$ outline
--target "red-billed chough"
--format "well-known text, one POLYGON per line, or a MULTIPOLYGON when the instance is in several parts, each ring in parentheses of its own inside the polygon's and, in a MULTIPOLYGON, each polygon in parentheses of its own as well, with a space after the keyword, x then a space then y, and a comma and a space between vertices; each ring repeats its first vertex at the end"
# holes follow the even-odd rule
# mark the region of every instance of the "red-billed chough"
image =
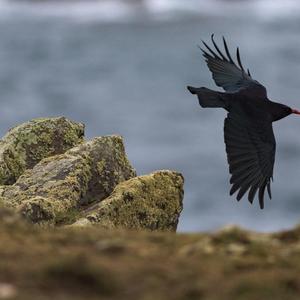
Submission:
POLYGON ((214 80, 217 86, 222 87, 226 92, 220 92, 211 90, 204 87, 197 88, 189 86, 187 87, 190 92, 198 96, 200 107, 217 107, 224 108, 228 113, 224 123, 224 137, 229 167, 231 188, 230 195, 236 193, 238 202, 248 190, 248 200, 252 204, 257 191, 260 206, 263 210, 264 204, 264 195, 266 187, 271 200, 271 189, 270 182, 273 177, 273 169, 275 157, 276 144, 272 126, 272 123, 281 119, 293 113, 300 114, 298 110, 293 109, 283 104, 274 102, 268 99, 265 87, 257 81, 253 79, 248 69, 246 71, 242 65, 238 47, 236 52, 237 60, 237 64, 233 61, 223 36, 223 40, 225 52, 223 53, 214 41, 214 37, 212 34, 211 39, 213 47, 211 47, 202 41, 204 46, 201 50, 214 80))

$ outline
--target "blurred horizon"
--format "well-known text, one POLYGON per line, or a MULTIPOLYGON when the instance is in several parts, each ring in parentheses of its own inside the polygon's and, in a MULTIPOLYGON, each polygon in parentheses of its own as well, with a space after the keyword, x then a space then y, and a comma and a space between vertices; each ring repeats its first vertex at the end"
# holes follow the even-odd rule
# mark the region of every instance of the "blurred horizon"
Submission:
POLYGON ((300 141, 297 137, 297 129, 300 119, 291 116, 273 125, 277 143, 272 202, 266 199, 265 209, 260 211, 257 201, 251 207, 246 198, 238 202, 229 195, 229 177, 223 138, 223 122, 226 114, 223 110, 200 109, 196 99, 186 91, 186 85, 204 86, 218 90, 214 83, 197 46, 202 39, 209 42, 211 33, 215 33, 216 41, 220 42, 222 35, 226 37, 232 54, 239 45, 244 66, 249 68, 253 77, 267 87, 269 98, 300 109, 300 76, 300 2, 260 0, 252 1, 199 0, 83 1, 44 1, 0 0, 0 71, 1 111, 0 132, 3 136, 9 128, 33 118, 60 115, 85 123, 87 138, 115 133, 123 135, 128 156, 139 175, 159 169, 173 169, 183 173, 185 180, 184 210, 180 218, 179 231, 212 230, 227 224, 234 224, 261 231, 268 231, 288 228, 298 223, 300 211, 299 187, 300 169, 298 165, 300 150, 300 141))
POLYGON ((42 17, 53 16, 51 17, 75 18, 79 21, 89 20, 93 19, 98 22, 119 22, 150 19, 157 21, 166 21, 181 18, 185 19, 188 18, 202 16, 223 16, 227 14, 238 13, 245 13, 248 15, 240 15, 240 17, 249 17, 249 15, 254 14, 260 19, 266 19, 274 17, 283 17, 287 15, 298 15, 300 10, 299 2, 295 0, 288 0, 284 1, 278 0, 213 0, 209 1, 201 0, 189 0, 185 1, 177 0, 75 0, 0 0, 0 15, 19 14, 18 17, 33 15, 42 17))

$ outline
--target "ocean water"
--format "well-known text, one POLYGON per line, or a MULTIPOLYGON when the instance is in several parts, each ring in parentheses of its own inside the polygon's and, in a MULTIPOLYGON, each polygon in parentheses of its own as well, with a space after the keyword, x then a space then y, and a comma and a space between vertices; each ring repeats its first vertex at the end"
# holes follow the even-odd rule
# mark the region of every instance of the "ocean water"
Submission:
POLYGON ((225 112, 220 109, 200 109, 196 99, 185 90, 187 84, 217 89, 196 45, 203 39, 208 40, 211 33, 215 33, 216 40, 221 41, 221 36, 226 35, 231 49, 240 46, 243 64, 250 69, 252 76, 267 86, 269 98, 300 109, 300 3, 296 1, 208 1, 192 0, 104 1, 60 2, 50 1, 45 3, 1 0, 0 6, 0 132, 3 136, 9 128, 24 121, 38 117, 63 115, 86 124, 86 136, 91 137, 110 134, 122 134, 129 158, 139 174, 145 174, 158 169, 173 169, 182 172, 185 178, 185 190, 184 207, 179 226, 180 231, 212 230, 227 224, 237 224, 247 228, 266 231, 288 228, 300 222, 300 117, 292 116, 273 125, 277 141, 277 153, 274 173, 273 200, 266 199, 265 210, 260 210, 257 201, 251 206, 245 198, 238 202, 229 195, 229 176, 223 139, 223 124, 225 112))

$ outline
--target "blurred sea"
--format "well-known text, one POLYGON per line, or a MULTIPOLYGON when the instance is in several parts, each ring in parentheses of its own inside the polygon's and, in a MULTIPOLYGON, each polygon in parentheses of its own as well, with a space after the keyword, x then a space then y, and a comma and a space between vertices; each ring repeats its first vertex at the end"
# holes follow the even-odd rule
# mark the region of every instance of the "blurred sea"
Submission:
POLYGON ((140 175, 159 169, 176 169, 185 175, 185 191, 184 208, 179 227, 180 231, 212 230, 226 224, 234 223, 248 228, 266 231, 288 228, 300 221, 300 118, 289 117, 273 125, 277 139, 277 160, 274 172, 273 199, 266 201, 265 210, 260 210, 256 201, 252 207, 245 198, 239 203, 229 195, 229 177, 223 138, 223 121, 226 113, 221 110, 200 109, 196 99, 186 91, 186 84, 216 88, 197 46, 201 39, 207 40, 214 31, 217 41, 225 34, 232 49, 239 44, 244 65, 250 68, 253 77, 266 85, 270 99, 280 101, 300 109, 300 1, 202 1, 198 0, 92 1, 73 2, 69 1, 30 2, 1 0, 0 5, 0 131, 2 135, 12 126, 35 117, 63 115, 86 124, 87 137, 117 133, 124 136, 128 155, 140 175))

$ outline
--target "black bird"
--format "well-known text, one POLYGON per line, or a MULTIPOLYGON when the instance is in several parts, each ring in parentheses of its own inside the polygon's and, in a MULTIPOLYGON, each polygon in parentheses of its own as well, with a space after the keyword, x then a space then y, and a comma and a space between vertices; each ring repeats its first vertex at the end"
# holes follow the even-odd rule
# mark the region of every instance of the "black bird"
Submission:
POLYGON ((272 127, 272 123, 281 119, 293 113, 300 114, 300 111, 291 108, 283 104, 277 103, 268 99, 266 89, 262 84, 252 78, 249 69, 245 70, 241 62, 239 50, 238 47, 236 52, 237 60, 237 64, 233 61, 224 37, 223 40, 225 53, 221 51, 214 40, 214 34, 211 37, 213 48, 203 41, 204 48, 199 47, 202 51, 208 67, 217 86, 222 87, 226 92, 219 92, 203 87, 197 88, 189 86, 187 87, 190 92, 198 96, 200 107, 218 107, 223 108, 228 112, 224 122, 224 137, 229 167, 231 188, 230 195, 238 192, 236 197, 238 201, 248 192, 248 199, 251 205, 258 190, 258 196, 260 208, 264 209, 264 195, 266 187, 271 200, 271 178, 273 181, 273 170, 275 158, 276 143, 272 127))

